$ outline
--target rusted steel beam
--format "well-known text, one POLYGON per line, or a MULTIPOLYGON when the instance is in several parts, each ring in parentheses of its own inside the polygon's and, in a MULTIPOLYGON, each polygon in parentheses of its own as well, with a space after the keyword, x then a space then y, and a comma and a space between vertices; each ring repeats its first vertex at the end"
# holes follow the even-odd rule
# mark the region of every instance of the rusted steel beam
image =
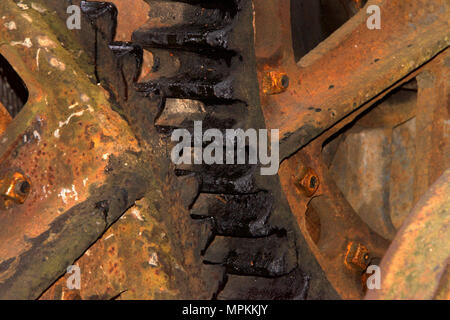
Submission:
POLYGON ((450 169, 447 169, 444 173, 420 200, 406 220, 383 258, 380 266, 381 272, 381 289, 368 292, 365 299, 432 299, 442 292, 449 292, 450 284, 448 280, 448 270, 450 258, 450 234, 447 229, 450 224, 450 169))
POLYGON ((282 159, 290 155, 350 113, 376 97, 449 46, 449 27, 448 20, 449 4, 446 0, 428 1, 424 0, 409 2, 399 0, 387 1, 371 1, 366 5, 377 4, 381 9, 381 30, 369 30, 366 24, 368 16, 364 8, 326 40, 296 63, 292 46, 292 38, 296 36, 290 28, 290 1, 286 0, 271 1, 255 1, 256 54, 259 74, 261 102, 268 127, 274 129, 280 129, 281 153, 282 159), (289 76, 289 86, 284 92, 275 94, 265 94, 262 84, 268 72, 275 71, 289 76))
MULTIPOLYGON (((315 138, 314 143, 319 144, 324 144, 329 139, 354 121, 363 113, 368 111, 386 98, 395 90, 405 86, 424 72, 428 72, 431 70, 435 70, 438 68, 443 68, 442 73, 449 69, 446 65, 450 55, 450 49, 448 48, 440 53, 425 64, 412 72, 379 95, 375 98, 366 103, 334 125, 315 138)), ((438 125, 435 129, 436 134, 442 136, 445 132, 445 124, 448 117, 444 107, 449 103, 445 104, 446 99, 443 95, 443 90, 449 90, 441 87, 439 93, 444 102, 440 105, 442 108, 435 111, 441 113, 441 118, 435 116, 434 118, 438 125)), ((443 171, 447 162, 443 162, 440 164, 441 170, 435 177, 436 180, 443 171)), ((443 139, 440 144, 446 145, 443 139)), ((428 118, 429 116, 422 115, 422 117, 428 118)), ((450 161, 444 156, 445 161, 450 161)), ((448 146, 444 148, 440 147, 444 151, 448 146)), ((434 92, 437 94, 436 89, 434 92)), ((435 140, 440 138, 434 138, 435 140)), ((445 151, 443 154, 446 155, 445 151)))
POLYGON ((140 150, 137 140, 124 120, 112 110, 107 93, 88 77, 89 73, 79 67, 85 57, 65 26, 43 2, 34 1, 39 5, 39 11, 28 5, 19 6, 16 2, 8 0, 0 2, 0 14, 6 22, 14 22, 18 29, 11 30, 0 24, 0 52, 11 64, 27 85, 29 92, 28 102, 7 128, 0 140, 0 170, 19 169, 28 177, 32 186, 26 201, 0 212, 0 298, 28 299, 37 297, 73 263, 135 200, 143 196, 145 186, 150 179, 143 179, 138 169, 124 166, 123 163, 132 163, 140 150), (63 45, 58 39, 65 39, 63 45))

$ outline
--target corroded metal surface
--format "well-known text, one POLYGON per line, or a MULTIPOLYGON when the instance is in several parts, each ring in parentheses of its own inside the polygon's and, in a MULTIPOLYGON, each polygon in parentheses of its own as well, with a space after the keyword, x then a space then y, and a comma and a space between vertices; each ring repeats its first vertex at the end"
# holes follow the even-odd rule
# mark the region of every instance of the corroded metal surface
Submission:
POLYGON ((148 15, 150 7, 144 0, 133 0, 132 4, 126 1, 120 0, 112 0, 108 2, 111 2, 116 6, 119 13, 117 21, 117 28, 115 38, 116 41, 130 41, 131 39, 132 32, 145 23, 148 19, 148 15))
POLYGON ((432 299, 442 290, 448 293, 450 289, 448 279, 445 275, 450 260, 450 233, 448 229, 450 222, 450 169, 447 169, 444 173, 417 204, 408 217, 384 257, 380 266, 382 275, 381 289, 371 291, 367 294, 366 299, 432 299))
POLYGON ((170 233, 164 223, 158 220, 157 213, 145 197, 131 208, 89 249, 84 254, 76 263, 80 268, 81 274, 81 288, 77 290, 68 290, 67 281, 70 275, 68 274, 59 280, 48 290, 44 294, 41 299, 71 300, 77 298, 84 300, 95 299, 109 299, 113 298, 130 299, 176 299, 180 294, 180 287, 175 284, 173 274, 187 272, 181 267, 182 262, 174 260, 176 256, 173 250, 175 244, 171 242, 170 233))
POLYGON ((448 226, 450 225, 449 216, 449 190, 450 142, 447 123, 450 119, 450 104, 448 91, 450 87, 449 75, 450 65, 450 55, 448 51, 438 56, 433 62, 423 68, 422 72, 417 77, 417 99, 416 124, 418 133, 416 137, 416 155, 414 168, 414 200, 415 206, 404 222, 381 263, 382 281, 381 290, 368 293, 366 299, 447 299, 450 291, 448 272, 450 255, 448 226))
MULTIPOLYGON (((363 10, 296 64, 291 45, 293 36, 289 24, 283 23, 290 20, 289 1, 267 2, 255 2, 256 51, 260 77, 261 100, 268 128, 280 128, 280 139, 283 157, 288 156, 306 144, 311 143, 281 165, 280 176, 288 201, 311 248, 328 277, 342 297, 350 298, 361 297, 364 289, 360 281, 350 280, 343 266, 343 258, 334 259, 336 254, 345 255, 346 241, 359 234, 363 244, 370 241, 370 232, 365 222, 348 219, 348 225, 342 228, 336 222, 328 233, 324 232, 329 221, 325 222, 317 211, 334 212, 340 217, 356 215, 328 175, 328 170, 320 159, 322 144, 383 98, 389 92, 417 76, 421 79, 429 75, 428 69, 414 70, 447 48, 449 44, 448 31, 448 1, 406 3, 402 1, 371 1, 366 5, 377 4, 381 6, 382 30, 369 30, 366 25, 367 13, 363 10), (293 188, 299 169, 311 165, 318 173, 321 185, 309 207, 307 198, 293 188), (290 79, 287 91, 274 95, 264 94, 266 75, 268 71, 286 73, 290 79), (321 252, 320 245, 324 245, 323 238, 331 239, 330 234, 335 236, 331 255, 321 252), (335 204, 339 209, 334 211, 331 206, 326 206, 327 202, 335 204), (328 198, 319 198, 324 193, 329 193, 328 198), (266 21, 277 21, 270 24, 266 21)), ((435 82, 428 90, 436 103, 435 115, 429 113, 427 106, 417 110, 418 118, 428 118, 428 123, 422 121, 426 135, 418 135, 417 167, 422 180, 430 179, 429 168, 439 167, 437 173, 448 167, 448 139, 443 136, 448 106, 446 95, 448 84, 444 73, 448 73, 444 54, 434 60, 432 66, 441 72, 422 81, 435 82), (440 124, 432 127, 432 118, 440 124), (429 142, 420 147, 421 140, 429 142)), ((375 242, 368 251, 379 250, 374 256, 381 259, 388 242, 375 242)), ((407 213, 397 211, 396 226, 400 225, 407 213)), ((387 238, 392 238, 396 230, 392 226, 383 233, 387 238)), ((420 183, 421 195, 428 188, 429 182, 420 183)), ((342 182, 351 190, 352 179, 342 182)), ((382 121, 395 121, 399 119, 385 117, 382 121)), ((352 155, 341 150, 347 157, 352 155)), ((372 215, 371 220, 379 218, 372 215)), ((379 229, 384 228, 382 221, 379 229)))
POLYGON ((390 202, 386 201, 390 196, 389 177, 391 173, 391 169, 392 157, 390 153, 392 137, 392 130, 389 128, 375 128, 365 129, 355 126, 346 134, 344 140, 339 145, 330 168, 330 172, 337 185, 354 209, 369 226, 384 238, 390 240, 394 238, 396 231, 390 218, 390 202))
POLYGON ((428 189, 442 174, 450 165, 450 136, 449 132, 450 124, 450 49, 443 53, 435 61, 426 67, 417 77, 417 82, 418 90, 417 94, 416 129, 418 133, 415 140, 417 157, 416 158, 414 177, 414 201, 418 201, 428 189))
POLYGON ((287 160, 283 162, 280 168, 280 179, 289 204, 310 249, 315 256, 321 268, 326 273, 327 277, 340 296, 345 299, 361 299, 364 293, 361 278, 361 271, 347 268, 346 257, 348 253, 348 247, 350 242, 361 244, 369 250, 371 257, 376 258, 381 258, 387 248, 389 243, 371 230, 354 211, 330 177, 327 168, 322 161, 321 150, 321 145, 313 144, 303 149, 287 160), (320 185, 312 198, 306 196, 293 187, 296 182, 296 175, 306 164, 314 168, 320 180, 320 185))
POLYGON ((49 32, 48 22, 52 14, 38 11, 30 7, 20 8, 14 1, 1 1, 0 10, 3 21, 14 21, 19 27, 15 30, 8 30, 2 22, 0 26, 0 53, 11 63, 27 85, 30 95, 28 103, 8 127, 1 141, 0 150, 2 168, 20 168, 29 178, 33 187, 25 204, 1 212, 1 243, 0 252, 2 268, 0 290, 2 298, 36 298, 51 279, 60 275, 74 257, 82 253, 115 219, 107 221, 102 213, 93 206, 90 213, 75 215, 77 205, 83 206, 109 178, 106 169, 110 158, 119 157, 128 151, 139 152, 137 140, 120 116, 112 111, 105 91, 91 82, 74 58, 79 50, 74 43, 61 44, 56 34, 49 32), (73 229, 77 220, 83 221, 79 230, 73 229), (85 234, 76 242, 77 232, 85 234))
MULTIPOLYGON (((83 19, 83 30, 69 33, 49 6, 54 4, 64 13, 66 2, 23 1, 20 6, 9 0, 0 5, 0 14, 7 23, 0 25, 0 53, 11 62, 30 90, 28 103, 16 118, 1 117, 6 131, 0 145, 1 169, 21 168, 32 186, 31 193, 24 203, 2 212, 0 256, 0 298, 36 298, 74 262, 81 268, 82 290, 68 290, 65 275, 47 290, 41 299, 108 299, 265 298, 336 297, 335 289, 341 298, 362 298, 365 289, 363 272, 369 263, 383 256, 389 243, 375 233, 356 213, 330 177, 322 152, 324 142, 393 89, 418 76, 419 108, 426 110, 425 96, 431 96, 432 112, 423 115, 418 127, 426 134, 417 138, 417 144, 425 154, 416 160, 427 165, 416 166, 417 200, 448 165, 448 110, 439 106, 442 101, 448 105, 448 58, 442 54, 425 69, 414 70, 448 47, 448 3, 440 0, 434 2, 368 1, 382 6, 383 30, 367 30, 365 10, 361 12, 297 64, 293 57, 290 24, 289 1, 253 1, 257 62, 260 86, 260 97, 267 127, 281 129, 282 157, 290 155, 313 139, 319 137, 283 163, 280 172, 281 183, 301 232, 295 244, 290 237, 297 231, 294 221, 281 214, 289 211, 281 192, 248 194, 242 191, 222 189, 216 171, 200 172, 203 184, 185 171, 168 163, 168 138, 161 133, 171 127, 184 127, 195 118, 211 117, 211 100, 233 106, 231 96, 248 102, 249 120, 237 111, 233 116, 260 126, 262 118, 257 109, 258 103, 250 29, 251 7, 246 5, 242 15, 225 14, 220 10, 192 6, 184 2, 138 2, 132 7, 119 0, 113 1, 119 11, 118 32, 114 34, 114 6, 104 17, 83 19), (203 54, 219 50, 226 58, 228 49, 239 51, 246 47, 239 63, 230 66, 203 54), (203 37, 211 32, 230 40, 230 49, 219 42, 212 44, 203 37), (200 34, 192 21, 200 21, 212 29, 200 34), (145 23, 132 37, 146 50, 130 43, 116 42, 131 39, 131 32, 145 23), (270 257, 283 264, 276 267, 260 256, 270 257), (235 18, 237 31, 225 28, 235 18), (146 97, 132 89, 137 79, 139 89, 146 97), (170 43, 170 36, 176 36, 180 43, 170 43), (230 77, 218 86, 215 80, 230 77), (20 27, 12 30, 11 21, 20 27), (187 33, 195 45, 186 40, 187 33)), ((421 246, 416 246, 418 268, 427 269, 424 256, 435 262, 434 277, 426 288, 418 289, 421 283, 430 279, 419 275, 414 268, 400 276, 415 277, 411 284, 385 294, 399 298, 406 290, 432 297, 446 296, 445 246, 434 253, 423 254, 421 246)), ((392 277, 407 251, 401 249, 416 237, 415 233, 397 240, 382 264, 392 264, 386 284, 393 289, 392 277)), ((237 121, 228 112, 219 122, 226 126, 237 121)), ((437 238, 434 234, 426 239, 434 246, 437 238)), ((442 231, 441 219, 432 225, 442 231)), ((397 225, 403 221, 404 213, 399 215, 397 225)), ((354 1, 355 8, 361 6, 361 1, 354 1)), ((276 178, 268 184, 276 187, 276 178)))
POLYGON ((362 105, 375 97, 449 46, 448 1, 443 0, 431 1, 369 1, 367 5, 376 4, 381 7, 382 25, 381 30, 368 30, 366 23, 368 16, 364 8, 336 32, 297 63, 294 58, 291 39, 297 35, 291 33, 290 22, 290 0, 271 1, 255 1, 256 52, 259 72, 259 82, 263 82, 266 71, 286 72, 290 80, 289 88, 284 93, 276 95, 261 95, 261 100, 268 128, 280 128, 281 152, 282 158, 288 156, 310 141, 322 132, 362 105))
MULTIPOLYGON (((260 292, 254 297, 306 297, 307 279, 297 267, 297 257, 291 232, 280 231, 278 236, 274 234, 277 229, 283 230, 295 225, 289 222, 291 218, 287 206, 267 192, 247 195, 247 191, 278 187, 275 177, 258 177, 253 180, 253 168, 241 166, 230 173, 223 169, 205 166, 187 167, 174 169, 169 160, 168 143, 169 137, 163 133, 171 127, 192 126, 192 117, 205 112, 211 122, 226 127, 239 121, 245 126, 263 126, 262 114, 255 103, 249 103, 245 117, 239 118, 239 114, 212 112, 213 108, 220 110, 240 108, 241 104, 222 107, 211 103, 209 93, 199 90, 195 93, 206 103, 190 100, 189 90, 173 91, 167 94, 165 85, 181 88, 195 88, 199 82, 189 79, 198 72, 208 76, 211 69, 204 66, 219 65, 224 73, 232 72, 236 74, 235 80, 244 81, 245 86, 233 84, 233 88, 247 87, 247 80, 255 90, 241 90, 241 99, 258 100, 256 74, 253 65, 238 60, 229 67, 218 58, 205 58, 191 47, 192 52, 185 52, 181 42, 176 54, 184 64, 172 76, 177 76, 176 80, 141 77, 138 81, 143 94, 134 90, 135 74, 142 51, 137 48, 137 44, 110 43, 109 25, 101 18, 89 22, 105 33, 97 33, 95 54, 98 58, 96 68, 98 76, 104 86, 108 87, 117 100, 122 113, 139 135, 143 159, 151 160, 151 166, 163 177, 162 181, 151 188, 152 197, 147 195, 131 209, 131 216, 139 216, 136 220, 126 215, 76 262, 81 266, 83 279, 94 286, 86 285, 73 295, 65 289, 65 279, 60 280, 41 298, 113 298, 118 296, 129 299, 180 298, 221 298, 260 292), (220 293, 226 286, 228 275, 242 276, 241 288, 229 287, 224 295, 220 293), (291 279, 298 279, 298 285, 288 290, 283 290, 291 279), (240 169, 244 172, 244 179, 249 179, 249 183, 240 184, 240 169), (160 86, 161 92, 150 92, 153 86, 160 86), (160 151, 166 157, 154 158, 160 151), (205 205, 194 215, 200 203, 205 205), (116 53, 115 60, 107 55, 116 53), (249 72, 237 72, 248 67, 249 72), (185 210, 192 207, 191 216, 185 210), (113 72, 110 66, 119 66, 113 72), (181 200, 185 206, 176 206, 181 200), (112 255, 111 250, 121 253, 112 255), (176 113, 183 110, 184 115, 176 113), (276 280, 270 281, 267 276, 276 280)), ((239 22, 229 33, 238 34, 243 37, 232 37, 235 50, 240 50, 244 61, 253 61, 250 39, 252 35, 250 2, 246 1, 239 15, 232 17, 239 22)), ((154 30, 151 21, 135 33, 134 40, 148 50, 153 50, 154 42, 163 39, 166 33, 176 32, 179 36, 195 34, 197 28, 154 30)), ((205 11, 204 19, 220 18, 222 10, 204 10, 198 7, 177 4, 184 19, 187 13, 195 14, 205 11)), ((161 14, 171 14, 172 2, 163 2, 159 8, 161 14)), ((157 43, 158 50, 174 56, 163 44, 157 43)), ((89 9, 96 13, 96 5, 89 3, 89 9)), ((99 12, 106 8, 99 5, 99 12)), ((204 82, 205 88, 211 85, 204 82)))
POLYGON ((49 290, 55 298, 114 298, 123 294, 128 298, 212 298, 224 275, 221 267, 203 265, 200 254, 212 232, 191 219, 187 210, 198 190, 198 181, 192 177, 176 177, 168 157, 166 137, 159 134, 154 124, 158 111, 159 100, 146 98, 132 91, 129 95, 113 96, 117 91, 124 92, 133 80, 139 66, 138 52, 126 45, 117 44, 115 52, 108 47, 108 43, 96 41, 96 36, 110 38, 109 34, 98 34, 99 27, 108 32, 108 25, 97 25, 83 17, 81 31, 69 31, 64 25, 65 4, 61 1, 48 3, 54 11, 49 9, 43 1, 23 2, 19 7, 13 0, 0 3, 0 12, 6 21, 15 21, 20 28, 11 32, 2 30, 0 51, 11 63, 27 85, 30 92, 28 103, 8 127, 2 139, 2 168, 19 167, 30 177, 33 189, 23 205, 1 212, 2 244, 0 248, 0 297, 22 299, 37 297, 66 271, 127 209, 131 208, 119 224, 90 249, 95 255, 86 255, 81 259, 86 285, 81 292, 67 292, 59 286, 62 280, 49 290), (113 92, 107 92, 96 83, 98 74, 105 87, 116 80, 113 92), (98 266, 103 264, 106 273, 98 273, 98 266), (120 56, 114 55, 118 50, 124 50, 120 56), (95 58, 97 54, 103 55, 101 60, 95 58), (112 65, 119 69, 111 73, 112 65), (120 257, 125 252, 128 259, 120 257))
MULTIPOLYGON (((355 121, 356 116, 351 115, 334 128, 325 132, 316 140, 282 163, 280 170, 280 178, 292 210, 297 219, 302 231, 306 236, 308 244, 317 255, 322 267, 341 295, 348 298, 362 297, 364 288, 361 282, 355 286, 355 282, 348 280, 347 271, 342 268, 344 260, 340 258, 333 261, 328 254, 324 254, 320 246, 324 244, 323 237, 330 237, 330 232, 335 238, 328 243, 333 243, 332 252, 345 255, 346 247, 339 248, 338 243, 344 243, 359 234, 361 243, 366 246, 371 232, 362 220, 347 224, 343 229, 338 222, 327 229, 329 221, 325 223, 315 207, 323 212, 335 212, 337 216, 342 218, 348 215, 355 215, 352 208, 343 197, 334 181, 330 179, 326 160, 322 160, 323 154, 322 147, 329 138, 336 135, 344 127, 355 121), (314 167, 318 173, 321 183, 316 197, 311 201, 295 191, 295 176, 306 164, 314 167), (328 201, 341 209, 335 210, 330 206, 326 206, 326 201, 320 197, 323 193, 328 194, 328 201), (321 210, 324 205, 327 210, 321 210)), ((431 172, 443 172, 450 164, 447 158, 449 138, 445 137, 446 123, 449 119, 448 112, 447 91, 449 86, 447 78, 448 70, 448 51, 442 53, 430 62, 407 77, 403 83, 407 83, 414 78, 429 75, 431 71, 445 73, 431 77, 433 85, 427 87, 429 91, 436 94, 423 96, 424 92, 419 89, 418 94, 418 103, 426 97, 434 97, 430 102, 436 101, 432 114, 416 109, 415 102, 412 111, 407 111, 412 107, 396 105, 399 109, 396 117, 393 112, 387 116, 383 115, 383 109, 371 109, 379 113, 374 116, 369 112, 363 117, 358 120, 361 126, 377 126, 381 123, 391 127, 398 121, 403 122, 416 116, 415 122, 419 121, 423 134, 417 134, 417 140, 429 139, 430 143, 415 147, 416 163, 405 163, 415 182, 414 171, 426 169, 426 173, 418 178, 423 180, 434 179, 431 172), (424 122, 423 118, 434 120, 424 122)), ((428 278, 436 290, 440 278, 430 278, 425 274, 416 273, 407 280, 414 286, 428 278)), ((384 246, 378 247, 378 252, 372 255, 373 249, 369 246, 369 253, 377 260, 382 257, 387 246, 387 241, 384 246)), ((342 182, 344 187, 351 189, 358 176, 352 178, 342 182)), ((409 213, 402 211, 400 216, 395 219, 400 226, 409 213)), ((436 273, 445 271, 445 265, 440 265, 436 273)), ((373 187, 368 179, 369 185, 359 187, 368 190, 373 187)), ((418 188, 424 192, 429 188, 427 184, 418 188)), ((371 174, 362 167, 359 174, 371 174)), ((350 156, 356 153, 347 151, 346 155, 350 156)), ((371 219, 380 219, 375 214, 371 219)), ((410 187, 410 193, 417 189, 410 187)), ((442 254, 438 251, 436 259, 442 254)), ((441 227, 445 229, 445 220, 441 227)), ((369 225, 374 226, 372 222, 368 221, 369 225)), ((396 180, 399 184, 403 180, 396 180)), ((424 251, 424 255, 431 254, 424 251)), ((371 150, 375 151, 372 145, 371 150)), ((394 293, 391 298, 395 298, 394 293)))
POLYGON ((11 115, 8 112, 1 102, 0 103, 0 134, 3 134, 7 127, 10 123, 12 119, 11 115))

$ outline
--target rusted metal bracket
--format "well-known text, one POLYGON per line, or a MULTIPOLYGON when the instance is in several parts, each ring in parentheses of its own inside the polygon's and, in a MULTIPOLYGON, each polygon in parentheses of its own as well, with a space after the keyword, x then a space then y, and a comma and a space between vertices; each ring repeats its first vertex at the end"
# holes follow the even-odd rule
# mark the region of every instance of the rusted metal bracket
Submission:
MULTIPOLYGON (((367 275, 360 276, 364 268, 343 268, 350 265, 347 255, 358 250, 351 250, 352 244, 367 248, 371 258, 381 258, 387 248, 388 243, 380 237, 374 236, 364 223, 353 218, 355 213, 328 174, 328 168, 322 159, 322 147, 329 138, 357 119, 358 114, 369 109, 375 103, 371 101, 333 127, 325 131, 300 151, 283 162, 280 169, 280 178, 292 210, 298 221, 300 227, 313 251, 317 255, 321 266, 327 273, 342 297, 350 298, 361 297, 367 275), (321 182, 315 198, 311 200, 291 187, 296 184, 296 174, 303 171, 306 164, 316 170, 321 182), (348 275, 348 270, 353 270, 353 276, 361 278, 359 284, 348 275), (345 227, 337 221, 345 220, 345 227), (326 246, 327 242, 335 245, 326 246)), ((415 180, 418 186, 415 190, 421 197, 435 180, 448 168, 450 144, 445 136, 447 122, 449 118, 448 87, 449 50, 447 49, 423 66, 410 74, 393 87, 407 83, 414 78, 418 78, 417 109, 416 122, 421 129, 417 138, 417 152, 415 180)), ((417 267, 403 268, 404 263, 395 263, 390 267, 393 258, 385 258, 382 264, 382 279, 386 276, 386 291, 373 292, 366 297, 370 299, 381 298, 395 299, 425 297, 430 298, 448 296, 448 277, 445 271, 447 267, 448 249, 433 240, 436 234, 434 230, 438 230, 448 224, 442 217, 430 218, 429 228, 419 228, 430 235, 422 238, 428 243, 428 247, 415 246, 414 260, 417 259, 417 267), (421 258, 425 256, 435 263, 434 273, 428 277, 427 272, 416 272, 418 268, 427 268, 425 263, 421 258), (408 281, 404 279, 409 274, 408 281)), ((390 249, 397 259, 407 259, 400 246, 407 252, 403 243, 412 246, 411 241, 420 236, 412 232, 407 235, 400 230, 394 241, 394 248, 390 249)), ((430 203, 436 203, 434 214, 438 215, 446 200, 443 190, 433 198, 428 197, 430 203)), ((417 224, 423 225, 421 219, 412 220, 411 216, 408 220, 411 228, 417 224)), ((385 96, 384 92, 375 102, 385 96)), ((441 237, 446 236, 445 232, 441 232, 441 237)))
POLYGON ((450 31, 448 19, 449 5, 448 1, 442 0, 432 1, 422 0, 411 2, 399 0, 386 1, 378 0, 368 2, 367 6, 375 4, 381 8, 382 25, 380 30, 370 30, 367 26, 368 16, 364 8, 337 31, 297 63, 294 58, 292 39, 297 36, 291 32, 290 0, 264 0, 255 2, 256 51, 261 92, 261 102, 268 128, 280 130, 280 147, 282 159, 287 157, 348 115, 370 101, 389 90, 399 81, 448 47, 450 43, 450 31), (289 78, 289 88, 282 93, 268 95, 264 85, 267 72, 285 73, 289 78))

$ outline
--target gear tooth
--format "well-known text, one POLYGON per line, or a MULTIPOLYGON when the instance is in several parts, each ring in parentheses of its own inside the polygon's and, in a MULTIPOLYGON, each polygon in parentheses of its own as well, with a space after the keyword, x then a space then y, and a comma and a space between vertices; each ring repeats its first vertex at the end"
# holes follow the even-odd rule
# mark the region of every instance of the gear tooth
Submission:
POLYGON ((151 72, 147 72, 140 80, 142 83, 163 78, 168 78, 187 79, 190 81, 207 81, 213 83, 218 82, 229 77, 230 73, 228 60, 228 57, 221 57, 214 59, 206 56, 191 52, 180 51, 170 52, 168 50, 158 49, 151 49, 151 51, 145 50, 152 53, 153 66, 151 72))
POLYGON ((113 3, 104 1, 81 1, 80 6, 81 10, 90 17, 94 19, 102 16, 108 13, 115 13, 116 16, 117 14, 117 9, 113 3))
POLYGON ((240 299, 245 300, 306 300, 309 286, 309 277, 302 273, 298 268, 287 275, 281 277, 268 279, 260 277, 251 277, 235 275, 229 275, 227 283, 223 291, 221 291, 217 298, 219 300, 236 300, 240 299))
MULTIPOLYGON (((204 298, 209 299, 215 300, 218 292, 220 292, 225 285, 227 281, 227 276, 224 267, 216 265, 207 265, 203 264, 200 271, 202 279, 206 279, 205 284, 206 289, 202 292, 208 293, 210 294, 204 298)), ((199 299, 203 299, 200 296, 199 299)))
POLYGON ((297 267, 297 258, 294 244, 288 238, 275 235, 258 239, 236 238, 231 238, 217 237, 207 250, 204 257, 205 263, 216 264, 220 264, 226 267, 227 273, 239 275, 269 277, 277 277, 289 274, 297 267))
POLYGON ((204 130, 211 129, 220 129, 225 130, 239 123, 239 119, 242 119, 245 115, 246 107, 241 103, 234 103, 231 105, 207 105, 203 102, 198 100, 186 99, 168 98, 163 100, 163 106, 161 111, 155 122, 156 127, 161 129, 168 130, 175 128, 179 128, 192 129, 195 121, 202 121, 202 126, 204 130))
MULTIPOLYGON (((202 180, 201 191, 207 193, 222 193, 229 194, 244 193, 248 193, 255 192, 256 188, 252 174, 242 176, 237 178, 220 177, 211 173, 206 173, 202 172, 199 174, 202 180)), ((224 167, 224 170, 229 169, 227 170, 233 169, 224 167)))
POLYGON ((228 86, 231 80, 227 80, 216 83, 212 83, 208 81, 190 81, 184 77, 177 76, 172 78, 164 78, 157 80, 136 84, 136 90, 147 95, 155 94, 170 98, 191 99, 196 99, 208 101, 228 101, 233 100, 233 89, 228 86))
MULTIPOLYGON (((226 194, 230 195, 254 193, 260 191, 259 190, 255 183, 254 175, 257 165, 247 164, 227 164, 226 153, 226 141, 223 142, 223 159, 222 164, 205 164, 202 159, 204 151, 198 152, 193 147, 193 141, 191 141, 190 157, 185 159, 190 159, 189 164, 181 164, 177 165, 177 169, 187 170, 196 173, 201 182, 200 192, 207 194, 226 194)), ((191 139, 192 137, 192 127, 188 128, 191 132, 191 139)), ((236 163, 237 155, 235 151, 235 161, 236 163)), ((203 144, 202 148, 206 148, 206 144, 203 144)))
POLYGON ((156 121, 155 125, 163 127, 178 127, 176 128, 186 127, 190 125, 195 121, 200 121, 204 120, 205 116, 205 105, 200 101, 188 99, 173 99, 169 98, 165 100, 164 107, 162 112, 156 121))
POLYGON ((137 80, 140 74, 141 69, 143 60, 143 49, 138 45, 132 43, 126 42, 113 42, 109 47, 114 54, 118 61, 118 63, 122 68, 123 72, 126 76, 127 80, 129 86, 132 86, 137 80))
MULTIPOLYGON (((175 165, 175 175, 181 177, 191 175, 195 175, 199 178, 198 176, 201 171, 201 165, 199 165, 195 164, 197 155, 194 148, 190 148, 190 152, 189 157, 190 155, 190 160, 188 163, 183 162, 175 165)), ((176 142, 172 142, 172 150, 175 146, 176 142)), ((181 154, 182 150, 178 150, 181 154)))
POLYGON ((151 4, 151 10, 149 13, 149 19, 145 25, 157 27, 159 28, 181 26, 188 28, 194 26, 209 27, 212 31, 214 28, 219 29, 231 21, 230 11, 224 10, 225 7, 209 6, 207 7, 185 1, 153 1, 151 4))
POLYGON ((196 201, 195 202, 190 212, 191 216, 195 219, 205 219, 209 217, 213 217, 214 216, 210 214, 211 206, 211 195, 200 194, 196 201))
POLYGON ((226 265, 227 260, 231 250, 231 242, 229 238, 221 237, 216 237, 212 244, 208 248, 204 254, 204 263, 207 264, 226 265))
POLYGON ((128 56, 132 56, 137 60, 142 61, 143 53, 143 48, 138 45, 133 43, 127 42, 112 42, 109 46, 109 47, 114 54, 118 57, 128 56))
POLYGON ((89 19, 94 26, 96 30, 100 32, 104 39, 109 43, 113 41, 115 36, 117 24, 117 19, 118 11, 116 7, 113 3, 108 2, 86 1, 81 1, 80 7, 82 11, 89 19))
POLYGON ((174 171, 175 176, 180 177, 182 177, 194 175, 196 174, 195 168, 193 166, 181 165, 182 166, 177 166, 177 167, 174 171))
POLYGON ((203 27, 189 26, 175 26, 177 27, 161 28, 150 28, 144 27, 134 32, 132 37, 133 41, 141 45, 146 48, 161 48, 185 50, 196 51, 202 51, 216 49, 227 49, 230 30, 227 28, 219 30, 212 29, 211 31, 203 27))
POLYGON ((190 175, 186 175, 178 178, 177 181, 178 184, 182 185, 182 188, 180 188, 180 197, 182 204, 186 209, 190 208, 197 197, 199 193, 199 183, 195 176, 190 175))
POLYGON ((297 258, 295 248, 292 242, 285 237, 278 237, 278 235, 273 235, 269 237, 257 239, 244 239, 232 238, 233 252, 227 257, 226 264, 227 270, 229 274, 248 275, 270 277, 276 277, 285 275, 294 270, 297 266, 297 258))
POLYGON ((192 209, 191 215, 198 217, 214 217, 215 229, 218 235, 244 237, 256 237, 267 236, 272 229, 267 224, 272 209, 273 201, 272 196, 264 190, 255 194, 243 195, 230 195, 200 194, 192 209))
POLYGON ((214 224, 212 219, 211 218, 200 221, 196 220, 193 220, 193 223, 198 225, 197 227, 199 231, 199 241, 201 250, 200 255, 204 255, 206 251, 214 240, 216 235, 214 228, 214 224))
MULTIPOLYGON (((199 6, 203 8, 219 8, 223 10, 232 11, 236 11, 238 8, 238 4, 240 0, 171 0, 169 1, 191 4, 189 5, 194 5, 199 6)), ((148 3, 151 3, 155 1, 153 0, 144 0, 148 3)))
POLYGON ((101 83, 114 94, 119 101, 123 102, 128 100, 131 95, 138 95, 133 90, 135 82, 139 76, 142 64, 142 60, 143 50, 137 45, 126 42, 114 42, 105 47, 102 43, 97 44, 97 49, 96 51, 97 57, 101 57, 101 59, 97 59, 96 70, 97 81, 101 83), (118 72, 110 73, 111 66, 115 66, 118 72))

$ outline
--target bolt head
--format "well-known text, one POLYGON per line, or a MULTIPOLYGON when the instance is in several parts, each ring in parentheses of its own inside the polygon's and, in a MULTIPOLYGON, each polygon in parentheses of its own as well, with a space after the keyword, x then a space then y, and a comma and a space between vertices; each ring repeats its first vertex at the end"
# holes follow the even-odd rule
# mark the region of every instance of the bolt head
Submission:
POLYGON ((370 262, 370 255, 369 251, 365 246, 360 243, 354 242, 350 242, 347 247, 347 251, 345 257, 345 264, 349 269, 353 270, 362 271, 366 270, 370 262))
POLYGON ((300 173, 298 177, 296 179, 296 183, 295 183, 298 190, 306 196, 308 197, 312 197, 317 191, 319 187, 320 183, 320 182, 319 178, 317 174, 313 169, 309 168, 303 168, 300 173))
POLYGON ((287 74, 285 73, 275 71, 271 71, 266 73, 263 78, 262 85, 262 90, 264 94, 269 95, 279 94, 284 92, 285 91, 286 91, 289 86, 290 80, 287 74))
POLYGON ((15 204, 23 204, 28 196, 31 190, 31 183, 28 177, 23 174, 19 172, 13 171, 8 171, 3 177, 0 182, 1 207, 8 209, 15 204))

